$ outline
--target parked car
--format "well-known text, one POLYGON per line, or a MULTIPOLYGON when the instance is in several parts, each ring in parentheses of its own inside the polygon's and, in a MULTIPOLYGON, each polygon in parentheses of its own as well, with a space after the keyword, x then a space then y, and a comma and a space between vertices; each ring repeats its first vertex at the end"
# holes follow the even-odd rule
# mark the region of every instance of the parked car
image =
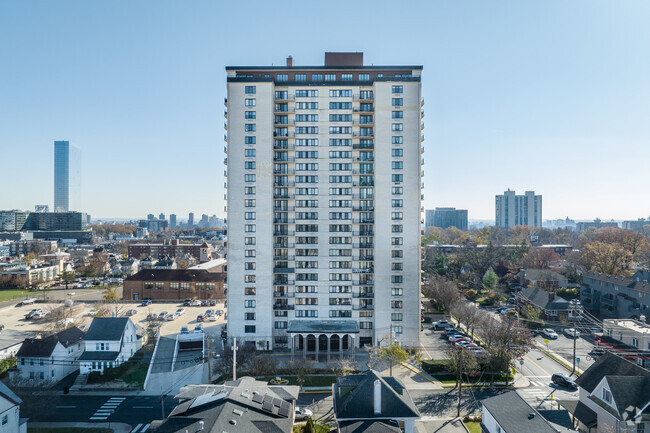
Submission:
POLYGON ((165 319, 168 321, 172 321, 177 319, 180 316, 176 313, 172 313, 168 315, 167 315, 165 319))
POLYGON ((150 299, 145 299, 141 304, 142 307, 144 307, 148 306, 152 304, 152 300, 150 299))
POLYGON ((137 312, 137 310, 133 309, 131 309, 126 312, 126 316, 132 316, 136 314, 137 312))
POLYGON ((542 335, 546 337, 548 339, 558 339, 558 335, 553 329, 547 328, 542 331, 542 335))
POLYGON ((574 380, 568 376, 564 374, 560 373, 557 373, 553 374, 551 379, 553 383, 554 383, 560 386, 566 387, 572 389, 577 389, 578 387, 574 380))
POLYGON ((182 326, 180 333, 181 334, 189 334, 189 330, 187 326, 182 326))
POLYGON ((187 311, 183 308, 179 308, 176 312, 179 316, 185 313, 187 311))
POLYGON ((215 306, 217 305, 217 301, 213 299, 209 301, 209 305, 211 306, 215 306))
POLYGON ((310 409, 297 407, 295 409, 295 419, 298 420, 305 420, 313 417, 313 413, 310 409))
POLYGON ((200 302, 202 303, 199 305, 203 306, 207 306, 208 305, 208 301, 206 300, 201 300, 200 302))
POLYGON ((507 301, 508 304, 515 304, 515 298, 508 298, 507 301))
POLYGON ((217 321, 217 316, 215 315, 211 315, 206 319, 211 322, 217 321))
POLYGON ((40 308, 37 308, 33 309, 26 314, 25 313, 25 318, 27 319, 31 319, 35 313, 40 312, 41 312, 41 310, 40 308))
POLYGON ((204 314, 204 316, 210 316, 214 314, 214 311, 212 309, 208 309, 204 314))
POLYGON ((203 332, 203 325, 201 324, 197 324, 194 329, 194 332, 197 333, 203 332))
POLYGON ((580 336, 580 332, 574 328, 569 328, 564 330, 564 333, 567 337, 572 338, 579 338, 580 336))
POLYGON ((192 299, 190 298, 186 298, 183 303, 183 306, 190 306, 192 302, 192 299))
POLYGON ((514 309, 510 308, 504 308, 506 309, 501 309, 499 312, 499 314, 504 315, 511 311, 515 311, 514 309))
POLYGON ((199 300, 192 300, 190 304, 192 306, 199 306, 201 305, 201 301, 199 300))
POLYGON ((216 313, 217 316, 222 316, 220 315, 224 314, 223 310, 217 310, 216 313))
POLYGON ((42 311, 37 311, 32 314, 31 319, 36 320, 42 319, 46 317, 49 313, 46 313, 42 311))
POLYGON ((155 320, 157 320, 158 317, 156 313, 149 313, 146 318, 146 320, 150 321, 155 320))
POLYGON ((448 327, 453 326, 452 322, 451 322, 447 320, 438 320, 438 321, 434 323, 434 329, 444 329, 448 327))
POLYGON ((21 303, 21 305, 27 305, 34 304, 36 302, 36 298, 25 298, 21 303))
POLYGON ((158 316, 158 320, 164 320, 168 314, 166 311, 161 312, 158 316))
POLYGON ((199 314, 197 317, 197 322, 201 322, 204 321, 205 317, 204 314, 199 314))

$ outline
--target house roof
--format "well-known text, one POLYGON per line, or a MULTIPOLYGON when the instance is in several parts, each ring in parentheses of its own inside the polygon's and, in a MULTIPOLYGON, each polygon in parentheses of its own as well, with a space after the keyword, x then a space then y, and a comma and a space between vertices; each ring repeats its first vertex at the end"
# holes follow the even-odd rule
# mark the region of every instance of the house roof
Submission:
POLYGON ((208 282, 223 282, 225 279, 225 273, 217 272, 209 272, 203 269, 145 269, 125 279, 125 282, 132 281, 185 281, 208 282))
POLYGON ((84 333, 76 327, 72 327, 55 334, 51 335, 45 338, 29 338, 25 339, 15 357, 47 358, 51 356, 58 343, 60 343, 66 348, 82 340, 84 336, 84 333))
POLYGON ((650 293, 650 284, 644 280, 645 274, 637 272, 633 278, 624 278, 596 272, 583 272, 583 277, 585 277, 604 282, 620 286, 624 286, 645 293, 650 293))
POLYGON ((518 273, 519 277, 523 273, 524 278, 533 281, 564 281, 568 279, 566 277, 554 271, 546 269, 523 269, 518 273))
POLYGON ((331 333, 359 333, 358 323, 353 320, 291 320, 288 325, 287 333, 316 333, 320 334, 331 333))
POLYGON ((532 287, 530 288, 526 288, 519 292, 518 292, 516 296, 523 298, 538 307, 547 310, 568 310, 570 307, 570 302, 567 300, 556 295, 551 300, 551 296, 549 292, 539 287, 532 287))
POLYGON ((4 384, 5 383, 0 382, 0 396, 1 396, 14 403, 15 404, 21 404, 22 400, 8 387, 4 384))
POLYGON ((597 415, 595 411, 590 408, 582 402, 578 400, 558 400, 558 403, 569 410, 573 415, 577 419, 582 423, 589 428, 591 428, 597 425, 597 415))
POLYGON ((609 352, 607 352, 601 356, 581 375, 576 379, 576 383, 582 388, 591 393, 597 386, 605 376, 635 376, 650 377, 650 371, 647 370, 626 359, 609 352))
POLYGON ((521 397, 516 391, 510 391, 484 400, 483 399, 482 404, 490 413, 505 433, 519 433, 524 432, 547 433, 557 433, 557 429, 553 426, 521 397))
POLYGON ((369 419, 419 418, 420 414, 418 410, 405 387, 397 380, 391 377, 383 377, 371 370, 358 374, 339 377, 334 387, 334 409, 337 419, 341 420, 348 419, 369 419), (380 380, 381 392, 381 414, 374 415, 374 384, 376 380, 380 380))
POLYGON ((339 423, 339 433, 400 433, 401 431, 399 426, 384 420, 367 420, 363 421, 346 421, 339 423))
POLYGON ((568 410, 564 409, 559 410, 557 409, 553 409, 551 410, 538 410, 539 413, 550 423, 554 426, 559 427, 557 430, 574 431, 574 425, 568 410))
POLYGON ((93 320, 89 328, 85 338, 86 341, 116 341, 121 339, 127 325, 130 320, 129 318, 95 317, 93 320))
POLYGON ((119 355, 119 351, 86 351, 77 359, 80 361, 114 361, 119 355))
POLYGON ((204 430, 210 432, 236 431, 242 433, 291 433, 293 417, 293 401, 288 401, 278 397, 277 389, 283 389, 283 395, 290 395, 293 400, 297 399, 299 388, 295 386, 275 387, 249 377, 245 377, 233 382, 228 382, 222 386, 214 385, 185 386, 175 398, 182 401, 164 421, 156 421, 151 424, 152 432, 161 433, 182 433, 186 431, 198 431, 200 422, 204 422, 204 430))

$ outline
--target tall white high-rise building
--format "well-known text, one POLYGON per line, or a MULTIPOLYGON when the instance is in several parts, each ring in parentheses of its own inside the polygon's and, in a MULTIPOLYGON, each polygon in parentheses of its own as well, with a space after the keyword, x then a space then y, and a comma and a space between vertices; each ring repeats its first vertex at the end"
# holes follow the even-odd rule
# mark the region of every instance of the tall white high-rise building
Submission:
POLYGON ((80 149, 70 144, 69 141, 54 141, 54 212, 81 211, 81 153, 80 149))
POLYGON ((363 53, 325 53, 325 66, 294 66, 291 56, 286 67, 269 66, 227 67, 227 107, 228 331, 229 336, 267 348, 288 347, 301 356, 329 357, 363 345, 396 341, 407 346, 418 346, 420 326, 420 235, 422 168, 422 123, 421 66, 363 66, 363 53))
POLYGON ((515 191, 507 190, 504 194, 495 196, 495 225, 499 227, 508 228, 518 225, 524 225, 542 228, 542 195, 535 195, 535 191, 526 191, 524 195, 516 195, 515 191))

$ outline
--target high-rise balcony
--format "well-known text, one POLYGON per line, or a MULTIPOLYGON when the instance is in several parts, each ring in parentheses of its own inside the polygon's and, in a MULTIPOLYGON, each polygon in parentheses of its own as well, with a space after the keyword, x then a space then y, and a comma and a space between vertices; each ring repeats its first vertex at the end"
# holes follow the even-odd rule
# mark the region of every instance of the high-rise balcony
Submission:
POLYGON ((366 149, 374 149, 374 143, 369 143, 371 144, 365 143, 364 144, 358 143, 353 143, 353 149, 357 150, 366 149))
POLYGON ((372 291, 361 291, 359 292, 354 292, 353 294, 353 298, 374 298, 374 292, 372 291))
POLYGON ((295 273, 295 268, 283 267, 274 267, 273 269, 273 273, 278 274, 286 274, 295 273))
POLYGON ((374 260, 374 256, 372 255, 360 255, 356 256, 352 256, 352 260, 355 261, 370 261, 374 260))
POLYGON ((369 273, 373 273, 374 271, 374 267, 362 267, 360 268, 354 268, 352 269, 353 273, 362 274, 369 273))
POLYGON ((371 305, 353 305, 353 310, 374 310, 374 305, 370 304, 371 305))
POLYGON ((277 298, 292 298, 296 295, 294 293, 282 292, 277 291, 275 292, 274 293, 274 297, 277 298))
POLYGON ((374 179, 370 179, 372 180, 357 180, 353 181, 352 185, 356 187, 361 187, 374 186, 374 179))
POLYGON ((295 306, 294 305, 278 304, 274 304, 273 309, 276 310, 294 310, 295 306))
POLYGON ((370 230, 361 230, 359 231, 353 231, 352 234, 354 236, 374 236, 374 231, 370 230))
POLYGON ((353 224, 370 224, 374 223, 374 218, 370 217, 367 217, 363 218, 357 218, 352 220, 353 224))

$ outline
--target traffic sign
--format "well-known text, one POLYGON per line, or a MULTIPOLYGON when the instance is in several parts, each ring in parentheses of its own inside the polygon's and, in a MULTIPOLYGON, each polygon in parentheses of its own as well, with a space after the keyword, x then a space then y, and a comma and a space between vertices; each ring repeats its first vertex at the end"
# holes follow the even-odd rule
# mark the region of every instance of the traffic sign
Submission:
POLYGON ((576 359, 577 364, 578 363, 580 363, 580 359, 578 356, 576 359))
POLYGON ((547 346, 549 342, 549 340, 548 339, 544 339, 544 342, 547 346))

